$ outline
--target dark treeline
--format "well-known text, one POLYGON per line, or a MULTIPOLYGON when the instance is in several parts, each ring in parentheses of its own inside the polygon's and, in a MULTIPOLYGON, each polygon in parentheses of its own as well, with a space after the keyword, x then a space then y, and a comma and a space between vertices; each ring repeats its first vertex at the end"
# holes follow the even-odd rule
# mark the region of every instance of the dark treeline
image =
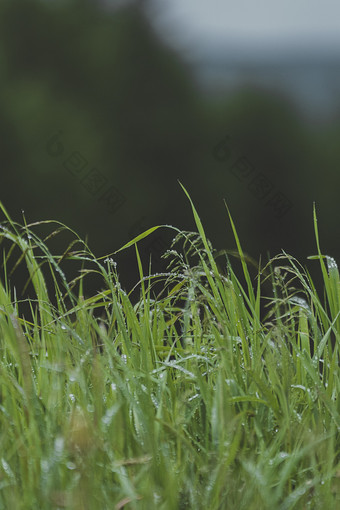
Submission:
MULTIPOLYGON (((325 251, 339 259, 340 251, 336 212, 338 205, 340 147, 338 141, 340 121, 319 129, 306 123, 287 99, 248 87, 217 102, 200 94, 191 72, 176 53, 159 40, 143 10, 144 2, 134 2, 127 7, 107 10, 96 1, 51 2, 32 0, 3 0, 0 4, 0 68, 2 78, 0 87, 1 199, 14 219, 21 222, 23 209, 28 222, 50 219, 61 221, 88 239, 91 249, 99 256, 115 251, 135 235, 157 224, 172 224, 187 231, 195 228, 188 202, 177 181, 181 181, 188 190, 199 211, 209 237, 217 249, 233 249, 235 245, 223 201, 224 197, 234 219, 245 251, 256 259, 276 254, 283 249, 306 262, 306 256, 316 253, 312 220, 312 203, 317 204, 322 244, 325 251)), ((140 244, 146 263, 148 251, 152 253, 155 271, 164 268, 158 257, 168 246, 175 233, 164 229, 140 244)), ((117 256, 121 278, 129 289, 136 282, 137 270, 134 250, 130 249, 126 254, 117 256)), ((60 254, 72 238, 64 234, 52 240, 49 246, 60 254)), ((53 228, 44 226, 40 231, 45 233, 53 228)))

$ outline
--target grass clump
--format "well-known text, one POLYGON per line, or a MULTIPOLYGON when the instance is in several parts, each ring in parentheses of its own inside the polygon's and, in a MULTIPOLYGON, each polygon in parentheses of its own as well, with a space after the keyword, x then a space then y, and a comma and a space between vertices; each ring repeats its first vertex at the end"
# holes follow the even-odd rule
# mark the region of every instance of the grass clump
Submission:
MULTIPOLYGON (((308 272, 293 257, 283 254, 275 258, 252 279, 231 217, 245 284, 240 282, 227 258, 225 275, 218 270, 215 253, 206 237, 196 209, 191 202, 198 233, 177 232, 171 249, 167 252, 168 272, 160 275, 145 274, 137 243, 158 227, 140 235, 121 249, 135 248, 140 275, 138 300, 121 288, 115 262, 111 257, 96 258, 77 235, 62 256, 53 256, 44 242, 34 232, 33 225, 20 226, 12 222, 2 206, 7 221, 1 225, 0 238, 10 246, 3 251, 3 275, 0 285, 0 509, 151 509, 268 509, 340 508, 339 399, 340 279, 335 260, 321 255, 315 214, 317 252, 324 283, 324 295, 320 298, 308 272), (33 296, 24 302, 30 306, 30 317, 21 313, 22 304, 9 284, 8 265, 16 255, 14 267, 25 262, 33 296), (84 287, 91 274, 101 278, 102 290, 92 297, 84 298, 84 287), (81 275, 68 282, 62 265, 71 260, 81 265, 81 275), (271 281, 274 293, 264 315, 262 281, 271 281), (53 284, 51 292, 46 282, 47 274, 53 284)), ((59 224, 53 235, 66 228, 59 224)))

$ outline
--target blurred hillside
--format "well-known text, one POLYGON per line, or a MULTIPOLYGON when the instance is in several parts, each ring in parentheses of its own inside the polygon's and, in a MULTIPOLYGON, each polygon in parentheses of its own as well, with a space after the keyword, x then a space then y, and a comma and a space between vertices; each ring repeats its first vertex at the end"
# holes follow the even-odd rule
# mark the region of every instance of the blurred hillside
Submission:
MULTIPOLYGON (((315 253, 311 203, 316 200, 323 249, 340 260, 339 238, 337 230, 340 149, 338 144, 340 127, 339 111, 333 113, 331 120, 319 126, 307 121, 289 96, 279 92, 270 93, 258 83, 254 86, 250 79, 245 86, 212 96, 202 91, 194 73, 176 52, 159 39, 144 11, 144 2, 131 2, 128 6, 108 10, 96 1, 51 2, 34 0, 3 0, 0 4, 0 61, 2 81, 0 87, 0 125, 2 165, 1 199, 13 217, 21 222, 23 209, 28 222, 54 218, 68 225, 88 240, 90 246, 97 256, 115 251, 135 235, 152 226, 165 223, 184 229, 195 229, 189 205, 176 179, 181 181, 190 193, 206 227, 208 235, 216 248, 235 248, 223 200, 227 202, 237 227, 244 249, 256 259, 278 253, 282 248, 304 261, 307 256, 315 253)), ((163 268, 158 255, 167 248, 174 234, 165 230, 140 244, 146 260, 151 250, 156 270, 163 268)), ((122 281, 130 288, 137 278, 135 255, 133 249, 117 258, 122 281)), ((58 253, 66 248, 69 238, 65 236, 51 241, 58 253)))
POLYGON ((224 43, 220 45, 213 44, 196 50, 191 57, 191 64, 196 71, 198 81, 203 91, 211 96, 230 94, 245 83, 255 85, 269 92, 279 91, 292 99, 300 113, 307 121, 316 123, 327 122, 340 112, 340 52, 337 46, 332 45, 328 42, 315 41, 313 45, 303 45, 297 48, 287 43, 286 47, 257 46, 244 48, 238 43, 231 40, 228 44, 224 43))

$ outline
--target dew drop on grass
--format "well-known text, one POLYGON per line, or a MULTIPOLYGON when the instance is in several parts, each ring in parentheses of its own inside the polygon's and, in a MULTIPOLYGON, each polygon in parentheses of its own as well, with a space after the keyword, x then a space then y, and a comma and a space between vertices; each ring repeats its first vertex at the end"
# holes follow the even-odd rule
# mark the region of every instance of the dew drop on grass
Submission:
POLYGON ((151 399, 156 409, 159 409, 159 403, 156 398, 152 393, 151 395, 151 399))
POLYGON ((3 457, 1 460, 2 467, 4 471, 11 480, 15 480, 15 477, 12 470, 11 469, 9 465, 3 457))
POLYGON ((156 492, 154 492, 153 495, 154 502, 157 506, 161 501, 161 496, 156 492))
POLYGON ((328 271, 335 270, 339 269, 338 268, 336 262, 334 258, 329 256, 326 256, 327 261, 328 271))
POLYGON ((54 445, 55 457, 58 459, 60 459, 62 455, 64 448, 64 438, 62 437, 57 437, 55 440, 54 445))
POLYGON ((111 423, 113 418, 118 411, 120 407, 120 404, 115 404, 115 405, 108 409, 105 414, 101 419, 102 423, 106 426, 109 426, 111 423))

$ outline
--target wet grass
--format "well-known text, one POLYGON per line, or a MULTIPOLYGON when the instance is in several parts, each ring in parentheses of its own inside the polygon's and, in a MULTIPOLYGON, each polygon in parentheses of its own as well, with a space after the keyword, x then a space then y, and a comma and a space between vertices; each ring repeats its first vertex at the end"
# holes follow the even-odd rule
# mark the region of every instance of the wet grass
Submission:
MULTIPOLYGON (((36 225, 18 225, 12 222, 4 208, 0 234, 3 245, 3 276, 0 287, 0 509, 158 509, 336 509, 340 507, 339 400, 340 281, 336 261, 321 254, 315 211, 316 256, 324 281, 323 295, 318 295, 309 272, 289 255, 282 253, 258 271, 257 279, 251 278, 236 230, 230 217, 243 270, 242 284, 225 255, 225 274, 219 272, 215 252, 206 237, 196 209, 188 196, 197 226, 197 234, 175 230, 173 245, 166 254, 169 272, 159 275, 145 274, 138 246, 155 229, 145 232, 121 249, 135 249, 140 275, 137 300, 121 288, 115 262, 110 256, 97 259, 77 235, 62 256, 52 256, 47 243, 35 234, 36 225), (22 304, 9 284, 11 271, 25 263, 34 295, 29 301, 30 317, 21 313, 22 304), (85 299, 84 282, 94 274, 102 280, 102 291, 85 299), (80 275, 70 282, 62 267, 68 259, 79 264, 80 275), (268 299, 262 295, 263 281, 270 282, 274 294, 268 299), (47 286, 46 279, 53 281, 53 293, 47 286)), ((67 228, 58 224, 51 237, 67 228)))

